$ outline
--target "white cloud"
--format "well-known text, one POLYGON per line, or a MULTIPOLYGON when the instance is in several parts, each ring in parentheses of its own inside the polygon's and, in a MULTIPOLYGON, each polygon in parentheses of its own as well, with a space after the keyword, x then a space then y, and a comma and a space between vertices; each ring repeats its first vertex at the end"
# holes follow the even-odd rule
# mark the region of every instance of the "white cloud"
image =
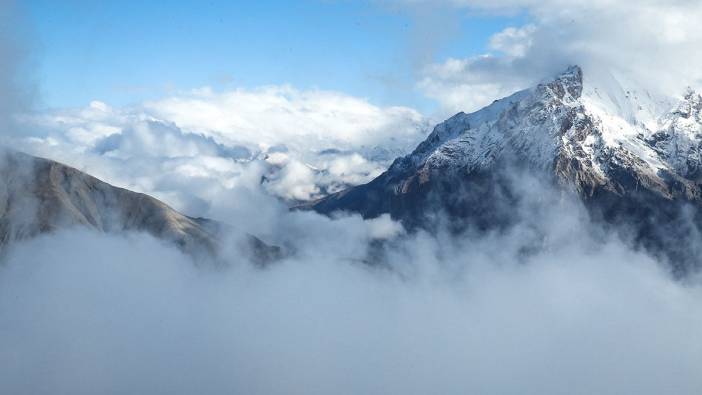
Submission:
POLYGON ((389 240, 397 237, 405 232, 404 227, 399 223, 393 220, 392 219, 389 214, 384 214, 376 218, 368 220, 367 223, 369 227, 369 235, 372 239, 385 240, 389 240))
POLYGON ((527 25, 520 28, 509 27, 502 31, 493 35, 490 39, 489 45, 491 49, 503 53, 508 56, 519 57, 525 56, 527 52, 531 47, 533 43, 533 39, 532 36, 537 28, 533 25, 527 25))
MULTIPOLYGON (((581 2, 561 0, 509 0, 505 1, 455 0, 431 4, 497 13, 527 11, 531 19, 528 25, 520 27, 510 27, 494 35, 490 41, 491 54, 463 59, 449 59, 443 63, 427 66, 419 86, 431 97, 440 101, 447 111, 475 110, 500 97, 531 85, 573 64, 579 64, 592 79, 611 72, 625 75, 648 90, 667 95, 681 95, 685 86, 702 86, 702 55, 698 49, 702 36, 702 2, 684 0, 674 1, 650 0, 639 2, 604 0, 581 2)), ((412 6, 423 1, 397 1, 412 6)))
POLYGON ((272 179, 269 178, 270 186, 270 190, 275 194, 291 200, 300 200, 304 201, 309 200, 320 193, 320 188, 316 185, 315 173, 310 167, 296 160, 288 160, 279 172, 275 173, 272 179))
POLYGON ((218 93, 205 89, 145 104, 145 108, 157 117, 169 120, 185 130, 205 132, 221 141, 240 143, 256 143, 262 147, 286 144, 297 151, 320 150, 328 148, 346 149, 378 146, 405 149, 417 140, 417 128, 423 125, 423 118, 417 111, 403 107, 377 107, 365 100, 339 93, 319 90, 301 91, 288 86, 270 86, 251 90, 241 89, 218 93))
POLYGON ((427 121, 413 109, 399 107, 377 107, 365 100, 339 93, 322 91, 299 91, 288 86, 272 87, 216 93, 207 88, 134 107, 114 108, 105 103, 94 101, 84 108, 57 110, 23 117, 23 133, 11 142, 13 146, 72 165, 119 186, 155 195, 190 215, 207 215, 213 196, 222 190, 242 187, 265 190, 274 195, 293 202, 314 199, 349 186, 367 182, 382 172, 394 158, 409 151, 425 137, 427 121))
POLYGON ((465 59, 449 59, 443 63, 428 65, 424 71, 424 76, 418 83, 418 87, 429 97, 440 103, 447 114, 460 111, 471 112, 480 109, 494 100, 508 95, 529 85, 521 74, 513 72, 514 64, 513 58, 498 57, 490 55, 486 55, 478 57, 465 59))
POLYGON ((593 239, 587 224, 572 211, 549 207, 553 220, 578 223, 578 227, 553 227, 545 220, 549 248, 525 257, 521 231, 477 237, 444 238, 418 234, 397 239, 377 252, 386 254, 388 266, 365 266, 371 238, 387 238, 403 233, 386 217, 364 222, 357 216, 330 219, 311 213, 280 213, 264 201, 250 202, 256 215, 239 221, 258 223, 272 208, 276 219, 268 225, 273 239, 294 249, 295 255, 264 270, 255 270, 232 250, 230 267, 213 270, 196 266, 175 250, 145 235, 109 236, 82 231, 67 231, 16 245, 0 268, 0 393, 212 393, 283 394, 298 393, 401 394, 451 393, 696 394, 701 386, 702 286, 693 278, 685 285, 671 279, 649 258, 626 248, 613 237, 593 239))

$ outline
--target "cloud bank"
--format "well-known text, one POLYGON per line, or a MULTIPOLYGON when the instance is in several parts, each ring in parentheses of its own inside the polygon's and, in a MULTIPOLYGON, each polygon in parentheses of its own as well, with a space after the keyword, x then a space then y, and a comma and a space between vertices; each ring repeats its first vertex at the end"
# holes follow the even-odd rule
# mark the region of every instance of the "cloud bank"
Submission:
POLYGON ((577 211, 563 205, 550 208, 551 216, 505 234, 455 238, 422 234, 402 235, 387 218, 369 222, 356 217, 326 218, 310 213, 278 214, 271 225, 271 238, 296 250, 293 256, 267 269, 256 269, 232 250, 229 269, 196 268, 191 261, 159 242, 141 234, 118 237, 69 230, 14 246, 0 270, 0 393, 248 393, 252 394, 329 393, 451 393, 696 394, 702 384, 698 369, 702 361, 702 317, 697 313, 702 302, 702 288, 695 278, 686 283, 674 282, 652 259, 631 250, 613 237, 595 237, 577 211), (547 247, 532 255, 523 255, 523 246, 534 225, 546 231, 547 247), (366 266, 371 241, 375 236, 390 241, 382 250, 384 265, 366 266))
POLYGON ((285 86, 222 92, 202 89, 128 108, 114 108, 105 103, 95 101, 85 108, 56 110, 22 116, 22 135, 5 139, 6 144, 83 169, 116 185, 152 194, 193 215, 208 215, 205 201, 210 200, 215 190, 230 189, 242 185, 252 188, 259 184, 270 193, 291 203, 311 200, 352 185, 368 182, 382 172, 394 158, 411 150, 427 134, 427 120, 414 110, 402 107, 377 107, 362 99, 334 92, 320 91, 300 91, 285 86))

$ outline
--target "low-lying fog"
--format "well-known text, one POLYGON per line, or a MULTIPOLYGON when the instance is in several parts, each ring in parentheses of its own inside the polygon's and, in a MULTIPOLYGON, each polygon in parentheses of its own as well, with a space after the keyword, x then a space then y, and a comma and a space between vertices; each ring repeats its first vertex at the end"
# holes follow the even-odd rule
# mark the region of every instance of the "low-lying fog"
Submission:
MULTIPOLYGON (((451 393, 694 394, 702 387, 702 287, 697 279, 673 280, 662 265, 588 224, 578 206, 562 201, 525 216, 525 224, 503 234, 450 236, 409 235, 386 216, 369 222, 354 216, 332 219, 306 212, 276 214, 267 229, 269 238, 295 251, 290 258, 261 270, 241 259, 236 250, 226 251, 231 267, 198 266, 174 249, 145 235, 108 236, 80 230, 66 231, 14 245, 0 271, 0 393, 146 393, 347 394, 370 393, 451 393), (383 266, 366 265, 369 240, 388 239, 383 266), (543 248, 539 253, 523 253, 540 231, 543 248)), ((264 212, 280 208, 260 205, 264 212)))

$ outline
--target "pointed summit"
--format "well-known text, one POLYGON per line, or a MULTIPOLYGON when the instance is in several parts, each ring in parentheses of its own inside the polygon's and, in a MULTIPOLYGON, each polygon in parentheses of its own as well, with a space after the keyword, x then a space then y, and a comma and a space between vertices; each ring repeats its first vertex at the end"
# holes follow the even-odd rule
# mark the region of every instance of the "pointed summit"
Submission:
POLYGON ((571 65, 563 72, 559 75, 558 79, 566 79, 582 83, 583 72, 580 66, 576 65, 571 65))
POLYGON ((545 88, 554 92, 559 99, 564 100, 575 100, 579 99, 582 94, 583 88, 583 73, 581 67, 574 65, 569 67, 549 82, 540 84, 538 88, 545 88), (567 93, 569 97, 565 97, 567 93))

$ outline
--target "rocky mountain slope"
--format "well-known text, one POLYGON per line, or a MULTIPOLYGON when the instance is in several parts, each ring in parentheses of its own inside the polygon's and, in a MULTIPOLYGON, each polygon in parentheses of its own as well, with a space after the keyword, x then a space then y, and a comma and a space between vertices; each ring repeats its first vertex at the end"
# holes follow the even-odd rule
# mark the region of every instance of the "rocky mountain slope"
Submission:
MULTIPOLYGON (((155 237, 175 244, 179 249, 197 258, 216 257, 226 229, 226 225, 210 220, 185 216, 153 197, 112 186, 80 171, 53 161, 8 150, 0 150, 0 249, 15 240, 27 239, 41 234, 72 227, 85 227, 108 233, 131 232, 145 232, 155 237)), ((257 262, 265 262, 280 255, 279 249, 267 245, 253 236, 249 236, 245 244, 257 262)))
POLYGON ((371 182, 331 195, 312 204, 311 208, 323 213, 344 210, 358 212, 367 218, 389 213, 410 227, 432 227, 439 216, 458 232, 471 226, 480 229, 501 229, 519 221, 514 210, 524 198, 524 190, 519 181, 528 175, 580 198, 594 219, 618 230, 637 245, 669 260, 678 271, 700 266, 702 255, 696 246, 701 242, 702 217, 699 210, 702 206, 702 96, 690 90, 676 103, 670 99, 661 99, 617 77, 590 82, 579 67, 573 66, 554 79, 495 102, 481 110, 470 114, 460 113, 440 124, 411 154, 397 159, 387 171, 371 182))

